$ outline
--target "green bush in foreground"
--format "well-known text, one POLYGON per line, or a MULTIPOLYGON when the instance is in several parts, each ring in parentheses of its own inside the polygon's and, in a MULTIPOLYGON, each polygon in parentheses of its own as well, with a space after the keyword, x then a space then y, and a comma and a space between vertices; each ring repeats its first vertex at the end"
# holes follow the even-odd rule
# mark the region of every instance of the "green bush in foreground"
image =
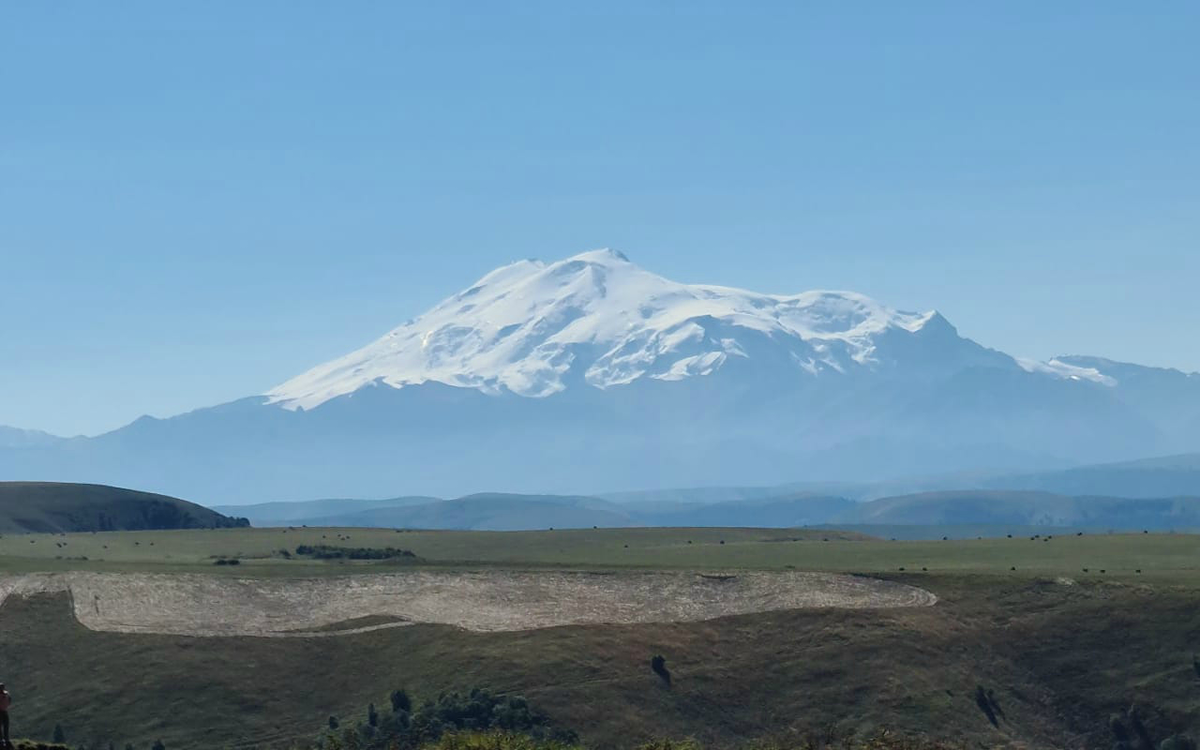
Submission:
MULTIPOLYGON (((915 737, 900 736, 884 732, 873 736, 860 738, 849 737, 835 738, 811 736, 799 736, 756 741, 743 746, 745 750, 960 750, 964 746, 915 737)), ((527 735, 503 732, 457 732, 446 734, 436 741, 424 745, 421 750, 583 750, 578 744, 531 737, 527 735)), ((661 739, 641 744, 637 750, 703 750, 703 745, 692 739, 675 740, 661 739)))
POLYGON ((384 715, 372 704, 368 706, 367 721, 352 727, 329 722, 329 728, 317 738, 316 746, 322 750, 414 750, 438 741, 448 734, 460 732, 501 732, 513 737, 524 736, 535 741, 553 740, 564 747, 578 739, 574 733, 551 727, 548 717, 532 709, 522 696, 497 695, 483 689, 475 689, 466 694, 456 692, 442 693, 434 700, 427 700, 414 709, 406 691, 397 691, 391 695, 392 712, 384 715))
POLYGON ((496 732, 465 732, 446 734, 436 742, 426 746, 427 750, 578 750, 578 746, 559 742, 554 740, 536 739, 527 735, 496 732))

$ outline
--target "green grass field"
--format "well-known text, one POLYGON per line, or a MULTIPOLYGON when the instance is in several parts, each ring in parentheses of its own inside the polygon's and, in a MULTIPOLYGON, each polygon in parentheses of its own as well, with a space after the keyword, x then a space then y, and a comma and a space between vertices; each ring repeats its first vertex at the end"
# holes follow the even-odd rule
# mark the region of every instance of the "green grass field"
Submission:
POLYGON ((55 535, 5 535, 0 538, 0 572, 77 569, 92 570, 195 571, 244 576, 346 574, 411 565, 683 569, 782 569, 866 573, 928 572, 1014 576, 1040 576, 1099 577, 1200 583, 1200 536, 1169 534, 1066 535, 1032 540, 1028 537, 938 541, 886 541, 836 531, 771 529, 616 529, 519 532, 409 531, 353 528, 341 529, 268 529, 120 532, 55 535), (280 550, 292 552, 301 544, 375 548, 396 547, 414 551, 419 562, 321 562, 281 557, 280 550), (214 566, 217 558, 240 558, 239 566, 214 566))

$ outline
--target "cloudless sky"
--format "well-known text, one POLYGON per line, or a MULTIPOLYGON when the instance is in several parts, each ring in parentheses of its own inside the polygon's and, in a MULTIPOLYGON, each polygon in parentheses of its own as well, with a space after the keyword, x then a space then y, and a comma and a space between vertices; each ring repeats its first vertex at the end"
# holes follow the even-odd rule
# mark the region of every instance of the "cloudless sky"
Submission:
POLYGON ((530 256, 553 260, 602 245, 620 249, 639 265, 679 281, 718 283, 780 293, 826 288, 857 290, 901 309, 940 309, 966 336, 1021 357, 1082 353, 1200 371, 1200 5, 1193 2, 559 2, 57 2, 0 0, 0 423, 70 434, 110 430, 145 413, 164 416, 261 392, 320 362, 359 347, 502 264, 530 256))

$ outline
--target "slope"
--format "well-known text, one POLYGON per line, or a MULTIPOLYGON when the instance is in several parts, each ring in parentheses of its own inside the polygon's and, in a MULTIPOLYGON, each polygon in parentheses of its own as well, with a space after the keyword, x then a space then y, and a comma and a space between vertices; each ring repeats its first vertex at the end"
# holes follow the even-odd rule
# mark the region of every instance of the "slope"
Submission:
POLYGON ((352 518, 361 513, 391 508, 440 502, 440 498, 425 496, 404 496, 384 499, 326 498, 308 501, 281 501, 243 505, 213 505, 211 509, 224 515, 246 518, 255 527, 309 524, 316 525, 315 519, 326 519, 331 526, 348 526, 369 525, 352 522, 352 518))
POLYGON ((486 530, 499 531, 563 528, 620 527, 634 525, 632 517, 619 506, 596 498, 580 496, 532 496, 496 493, 482 493, 461 498, 414 505, 384 507, 309 519, 304 522, 310 526, 355 526, 424 529, 486 530))
POLYGON ((1104 494, 1138 498, 1186 495, 1200 496, 1200 452, 1179 455, 1103 464, 1089 465, 1055 471, 1000 476, 984 481, 987 486, 1002 489, 1036 490, 1066 494, 1104 494))
POLYGON ((243 520, 230 518, 198 505, 176 498, 102 485, 37 482, 0 482, 0 532, 36 532, 43 533, 159 529, 226 528, 245 525, 243 520))

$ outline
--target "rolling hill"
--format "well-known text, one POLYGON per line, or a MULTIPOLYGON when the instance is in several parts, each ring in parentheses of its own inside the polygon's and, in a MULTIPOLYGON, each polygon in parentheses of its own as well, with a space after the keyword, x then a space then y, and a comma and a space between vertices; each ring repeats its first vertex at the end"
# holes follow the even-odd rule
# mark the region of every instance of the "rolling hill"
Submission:
POLYGON ((881 499, 862 504, 850 515, 830 519, 831 523, 919 525, 977 525, 1034 527, 1038 526, 1125 530, 1200 529, 1200 497, 1142 498, 1127 498, 1104 496, 1070 496, 1028 491, 983 491, 973 490, 924 493, 881 499))
POLYGON ((311 526, 356 526, 431 529, 490 530, 497 531, 560 528, 621 527, 637 525, 633 517, 619 506, 594 497, 556 496, 529 496, 495 493, 483 493, 460 498, 416 505, 402 505, 313 518, 305 523, 311 526))
POLYGON ((335 525, 355 526, 360 524, 350 522, 358 516, 373 511, 440 502, 441 498, 426 496, 406 496, 383 499, 330 498, 306 501, 281 501, 240 506, 211 505, 212 510, 222 514, 247 518, 253 526, 315 525, 314 519, 328 519, 335 525))
POLYGON ((324 526, 472 530, 531 530, 552 528, 693 527, 744 527, 789 528, 817 526, 863 529, 870 526, 884 535, 911 538, 941 537, 948 526, 970 531, 970 535, 994 536, 1037 529, 1136 530, 1171 530, 1200 529, 1200 497, 1132 498, 1063 495, 1045 492, 971 489, 908 494, 860 502, 836 496, 797 493, 729 501, 639 500, 622 503, 595 497, 484 493, 451 500, 424 501, 420 498, 362 501, 322 501, 298 504, 294 511, 272 510, 280 520, 269 521, 256 506, 222 506, 224 513, 250 517, 259 526, 324 526), (912 527, 892 533, 885 530, 891 527, 912 527))
POLYGON ((0 533, 26 532, 49 533, 129 530, 223 528, 247 525, 243 519, 231 518, 195 504, 172 497, 101 485, 36 482, 0 482, 0 533))
POLYGON ((996 477, 985 481, 986 486, 1002 489, 1032 490, 1074 495, 1103 495, 1139 498, 1182 496, 1200 496, 1200 452, 1130 461, 1084 466, 1061 470, 996 477))

